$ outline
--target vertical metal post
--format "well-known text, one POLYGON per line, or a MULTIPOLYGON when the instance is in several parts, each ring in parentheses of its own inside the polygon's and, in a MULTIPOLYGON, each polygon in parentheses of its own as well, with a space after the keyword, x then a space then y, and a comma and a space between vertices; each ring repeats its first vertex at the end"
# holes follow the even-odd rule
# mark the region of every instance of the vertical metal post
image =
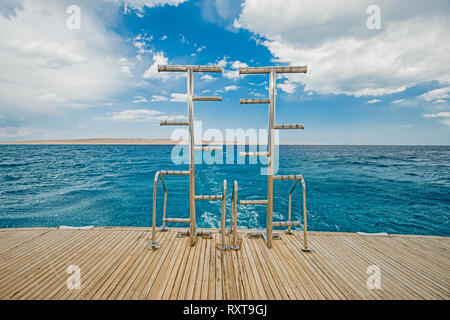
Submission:
POLYGON ((276 74, 275 70, 271 70, 270 74, 269 95, 269 117, 268 122, 269 122, 268 145, 268 185, 267 190, 268 194, 267 201, 268 199, 267 208, 267 215, 266 238, 268 248, 272 248, 272 240, 273 236, 272 233, 273 211, 273 174, 274 142, 275 111, 276 93, 276 74))
POLYGON ((231 214, 234 215, 234 225, 233 229, 234 233, 233 243, 234 249, 238 249, 237 244, 237 198, 238 188, 236 180, 234 183, 234 191, 235 189, 234 198, 234 212, 231 214))
POLYGON ((152 239, 149 244, 150 249, 157 249, 158 247, 158 242, 156 242, 156 202, 157 188, 157 184, 160 172, 157 172, 154 179, 153 201, 153 206, 152 225, 152 239))
MULTIPOLYGON (((291 222, 291 210, 292 196, 292 192, 290 192, 289 195, 288 212, 288 222, 291 222)), ((290 226, 289 224, 287 233, 290 234, 291 234, 291 224, 290 226)))
POLYGON ((233 184, 232 198, 231 199, 230 216, 230 224, 229 235, 230 233, 230 236, 233 231, 234 222, 233 224, 234 213, 234 197, 236 197, 235 192, 235 188, 233 184))
POLYGON ((307 222, 306 195, 306 185, 303 179, 302 178, 303 200, 303 206, 304 224, 304 244, 302 248, 300 248, 304 251, 310 251, 310 248, 308 247, 307 240, 307 222))
POLYGON ((165 225, 166 216, 167 200, 167 192, 165 189, 164 198, 164 204, 163 215, 163 219, 161 231, 168 231, 168 227, 167 229, 165 225))
POLYGON ((194 114, 193 93, 194 89, 193 84, 193 71, 190 67, 187 71, 187 99, 188 109, 189 131, 189 145, 190 159, 189 166, 190 176, 189 181, 190 213, 190 244, 191 246, 195 245, 196 239, 196 228, 195 205, 195 157, 194 142, 195 144, 194 135, 194 114))
POLYGON ((222 244, 221 248, 225 249, 226 248, 225 239, 225 233, 226 215, 226 198, 227 182, 228 181, 224 180, 223 194, 222 205, 222 211, 221 228, 222 244))

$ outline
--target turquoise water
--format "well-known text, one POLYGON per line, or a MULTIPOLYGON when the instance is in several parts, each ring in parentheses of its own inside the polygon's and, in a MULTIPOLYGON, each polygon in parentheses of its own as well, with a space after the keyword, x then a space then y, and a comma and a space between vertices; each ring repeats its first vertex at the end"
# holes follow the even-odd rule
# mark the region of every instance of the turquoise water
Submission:
MULTIPOLYGON (((449 222, 450 214, 450 146, 281 146, 279 153, 279 174, 303 173, 307 186, 308 222, 309 230, 354 232, 358 231, 438 235, 450 236, 449 222)), ((122 226, 151 226, 153 180, 156 170, 186 170, 189 166, 173 164, 170 157, 173 146, 117 146, 83 146, 65 145, 11 146, 0 146, 0 227, 34 227, 67 225, 122 226)), ((229 187, 234 179, 238 181, 240 199, 266 199, 266 177, 260 174, 261 164, 221 164, 213 165, 199 164, 197 168, 196 182, 197 194, 217 194, 221 192, 223 178, 228 180, 229 187)), ((188 217, 188 177, 170 176, 165 179, 169 192, 167 217, 188 217)), ((199 227, 219 227, 221 201, 197 201, 197 221, 199 227)), ((265 228, 265 206, 238 206, 238 223, 241 228, 265 228)), ((274 220, 287 219, 287 196, 293 181, 275 181, 274 220)), ((301 212, 300 187, 293 199, 293 219, 299 219, 301 212)), ((158 225, 161 221, 163 192, 160 186, 158 204, 158 225)), ((227 149, 228 154, 235 150, 227 149)))

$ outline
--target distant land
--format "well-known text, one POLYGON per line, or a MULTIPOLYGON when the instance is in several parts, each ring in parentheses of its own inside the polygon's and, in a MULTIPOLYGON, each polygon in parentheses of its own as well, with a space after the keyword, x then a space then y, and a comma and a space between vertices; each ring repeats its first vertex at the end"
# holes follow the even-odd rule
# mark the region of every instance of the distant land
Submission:
POLYGON ((29 145, 52 145, 56 144, 77 145, 134 145, 170 145, 179 143, 181 141, 174 141, 170 139, 142 139, 120 138, 90 138, 86 139, 72 139, 50 140, 40 140, 20 141, 0 142, 0 144, 5 145, 5 144, 12 145, 20 145, 24 144, 29 145))
MULTIPOLYGON (((90 138, 86 139, 71 139, 49 140, 41 140, 19 141, 0 142, 0 145, 174 145, 184 141, 180 140, 162 139, 126 138, 90 138)), ((233 144, 229 142, 224 143, 209 141, 202 141, 201 144, 233 144)), ((236 144, 244 144, 242 143, 233 143, 236 144)), ((196 144, 200 144, 200 142, 196 142, 196 144)))

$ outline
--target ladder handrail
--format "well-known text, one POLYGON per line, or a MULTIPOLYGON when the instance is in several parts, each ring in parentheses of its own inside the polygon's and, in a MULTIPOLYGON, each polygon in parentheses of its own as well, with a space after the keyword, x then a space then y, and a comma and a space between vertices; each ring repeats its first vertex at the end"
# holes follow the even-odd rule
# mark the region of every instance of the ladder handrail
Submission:
POLYGON ((161 182, 163 186, 165 192, 164 203, 164 211, 163 215, 165 218, 167 199, 167 189, 164 182, 160 171, 157 171, 154 178, 153 202, 152 224, 152 239, 149 243, 149 248, 152 249, 156 249, 160 246, 156 240, 156 209, 157 189, 157 185, 160 175, 161 177, 161 182))
MULTIPOLYGON (((221 227, 221 245, 217 248, 222 249, 239 249, 239 246, 237 246, 237 206, 238 184, 235 179, 233 186, 231 198, 230 219, 230 225, 229 234, 233 233, 233 246, 226 246, 226 211, 225 209, 226 203, 224 204, 222 212, 221 227)), ((226 200, 226 195, 224 197, 226 200)))
MULTIPOLYGON (((230 210, 230 217, 233 216, 233 224, 234 222, 233 231, 233 245, 232 249, 238 249, 237 242, 237 204, 238 188, 238 184, 236 180, 234 182, 233 188, 232 199, 231 199, 234 210, 232 213, 230 210)), ((231 230, 231 222, 230 224, 230 232, 231 230)))
MULTIPOLYGON (((303 216, 304 224, 303 222, 304 228, 304 242, 302 250, 305 251, 309 251, 309 248, 307 244, 307 217, 306 196, 306 184, 302 176, 300 174, 300 178, 297 179, 295 183, 291 189, 289 193, 288 217, 288 221, 291 222, 291 210, 292 194, 296 187, 299 182, 301 181, 302 185, 303 201, 303 216)), ((289 224, 288 229, 289 234, 290 232, 291 226, 289 224)))

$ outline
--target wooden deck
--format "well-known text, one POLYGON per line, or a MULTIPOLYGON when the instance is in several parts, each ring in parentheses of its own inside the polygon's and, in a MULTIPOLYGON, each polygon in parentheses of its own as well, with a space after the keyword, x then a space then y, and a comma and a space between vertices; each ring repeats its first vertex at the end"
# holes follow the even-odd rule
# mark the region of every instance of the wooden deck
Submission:
POLYGON ((310 232, 309 242, 312 252, 306 254, 300 250, 302 234, 282 235, 282 240, 273 240, 274 248, 267 249, 262 239, 248 239, 242 230, 242 250, 222 252, 215 247, 220 241, 220 235, 216 232, 213 239, 199 239, 196 246, 190 248, 187 238, 176 238, 177 229, 157 234, 162 247, 155 251, 148 250, 147 246, 151 233, 148 228, 98 228, 88 231, 45 228, 27 229, 0 229, 0 299, 7 299, 450 299, 450 238, 438 237, 392 235, 388 237, 367 237, 346 233, 310 232), (381 289, 368 289, 366 284, 368 276, 366 272, 369 265, 377 265, 381 270, 381 289), (68 277, 67 268, 71 264, 81 268, 81 289, 69 290, 66 283, 68 277))

